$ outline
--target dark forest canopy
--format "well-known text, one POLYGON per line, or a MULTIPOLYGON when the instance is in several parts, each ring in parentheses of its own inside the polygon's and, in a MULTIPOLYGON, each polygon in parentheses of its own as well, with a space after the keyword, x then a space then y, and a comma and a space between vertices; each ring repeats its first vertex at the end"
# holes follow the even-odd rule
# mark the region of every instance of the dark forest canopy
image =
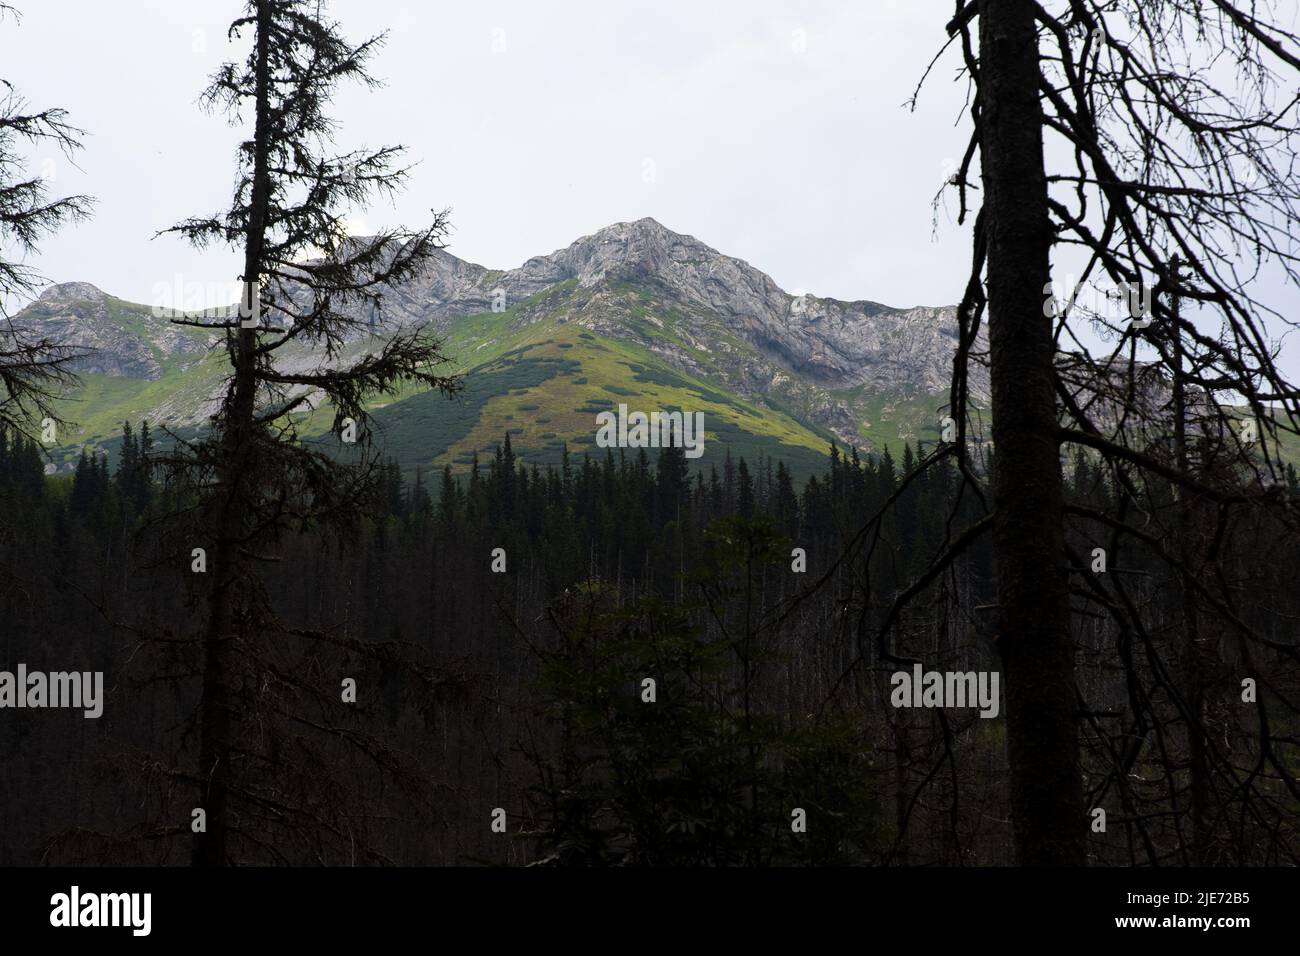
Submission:
MULTIPOLYGON (((251 862, 379 862, 1008 863, 1006 823, 991 822, 1006 795, 1001 724, 968 710, 909 711, 889 707, 889 673, 921 666, 961 671, 997 669, 985 606, 993 599, 991 554, 977 542, 876 640, 901 590, 945 542, 945 516, 964 509, 952 471, 917 471, 917 449, 870 459, 832 447, 825 472, 796 487, 782 462, 736 459, 691 477, 678 450, 585 456, 545 470, 516 461, 507 439, 463 481, 433 470, 406 481, 393 463, 383 466, 365 522, 345 538, 322 526, 284 535, 262 558, 278 621, 253 706, 296 717, 281 738, 245 744, 282 808, 246 814, 232 832, 234 858, 251 862), (858 519, 890 502, 885 529, 867 552, 858 519), (342 705, 338 688, 344 676, 357 680, 358 705, 342 705), (795 839, 790 814, 805 810, 808 839, 795 839), (492 809, 506 810, 508 834, 491 831, 492 809), (645 677, 657 680, 657 702, 641 703, 645 677), (504 574, 490 570, 498 547, 507 559, 504 574), (794 548, 805 550, 807 571, 795 572, 794 548), (328 635, 328 649, 295 635, 328 635)), ((0 596, 7 628, 3 665, 58 659, 105 670, 109 697, 95 729, 42 723, 38 749, 10 723, 0 749, 15 771, 0 788, 4 817, 25 820, 0 862, 100 860, 184 862, 189 808, 184 770, 194 745, 188 733, 201 675, 192 619, 204 589, 167 515, 185 510, 187 491, 149 473, 147 425, 126 429, 118 462, 85 455, 72 476, 44 477, 40 450, 22 437, 0 441, 0 564, 14 572, 0 596), (44 790, 24 765, 38 754, 80 772, 72 791, 44 790)), ((1106 735, 1085 735, 1086 783, 1111 825, 1090 844, 1094 862, 1179 862, 1185 739, 1176 699, 1164 695, 1160 660, 1114 659, 1105 622, 1076 617, 1082 689, 1098 722, 1146 722, 1149 745, 1128 757, 1131 777, 1117 792, 1106 735), (1129 677, 1154 690, 1132 699, 1129 677)), ((1300 558, 1300 543, 1263 525, 1228 543, 1221 567, 1262 599, 1248 621, 1275 642, 1262 656, 1227 637, 1206 687, 1230 774, 1255 766, 1254 707, 1240 702, 1240 675, 1257 675, 1276 751, 1292 760, 1295 635, 1286 622, 1300 611, 1284 570, 1300 558)), ((1295 814, 1283 784, 1265 769, 1240 794, 1222 790, 1226 813, 1213 833, 1220 862, 1283 862, 1297 857, 1295 814)), ((1177 597, 1157 558, 1119 555, 1110 571, 1130 577, 1149 628, 1176 645, 1177 597)), ((1096 461, 1081 452, 1071 464, 1068 501, 1104 511, 1116 500, 1114 486, 1096 461)), ((1109 529, 1080 522, 1070 544, 1083 555, 1108 545, 1109 529)), ((1300 500, 1294 471, 1286 493, 1300 500)))

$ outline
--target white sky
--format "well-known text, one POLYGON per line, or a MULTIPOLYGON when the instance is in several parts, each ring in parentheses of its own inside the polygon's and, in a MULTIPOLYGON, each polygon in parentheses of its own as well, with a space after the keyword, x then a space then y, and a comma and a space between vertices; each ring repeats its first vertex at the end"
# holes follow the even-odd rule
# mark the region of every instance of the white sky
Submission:
MULTIPOLYGON (((424 222, 431 208, 452 207, 451 253, 492 268, 512 268, 612 223, 648 216, 768 272, 786 291, 907 306, 957 303, 970 259, 970 224, 958 228, 947 211, 935 218, 930 202, 963 151, 968 128, 955 48, 930 77, 915 113, 904 105, 943 39, 953 0, 484 0, 456 3, 421 0, 333 0, 328 9, 354 41, 387 30, 391 34, 370 65, 387 86, 375 92, 344 86, 331 111, 340 123, 339 148, 405 144, 417 166, 397 202, 360 213, 355 228, 424 222)), ((226 250, 191 251, 179 238, 151 236, 187 216, 216 213, 229 205, 236 134, 220 116, 204 115, 195 102, 213 69, 243 48, 226 43, 225 27, 243 9, 240 0, 13 0, 24 18, 0 22, 0 75, 14 82, 35 107, 62 106, 88 134, 75 167, 48 150, 31 156, 38 170, 54 174, 53 193, 86 192, 98 199, 95 218, 45 241, 36 264, 53 281, 86 280, 122 298, 156 305, 161 287, 217 289, 212 306, 227 303, 241 264, 226 250)), ((1295 291, 1271 285, 1273 302, 1292 302, 1295 291)), ((1294 342, 1283 364, 1300 366, 1294 342)))
MULTIPOLYGON (((902 107, 943 38, 952 0, 871 0, 864 2, 697 0, 430 3, 422 0, 334 0, 328 8, 352 40, 389 29, 390 37, 370 66, 388 85, 379 91, 344 89, 335 104, 340 146, 404 144, 418 165, 396 207, 371 208, 362 221, 420 223, 431 207, 452 207, 451 253, 492 268, 511 268, 611 223, 649 216, 767 271, 786 290, 907 306, 956 303, 969 259, 969 232, 942 216, 936 237, 930 201, 965 144, 958 120, 965 88, 952 82, 956 60, 931 80, 916 114, 902 107)), ((203 115, 195 102, 209 75, 231 52, 224 29, 242 6, 235 0, 13 0, 24 19, 0 23, 0 70, 37 106, 61 105, 88 134, 75 168, 48 150, 33 157, 47 172, 52 159, 56 193, 88 192, 99 201, 94 219, 44 242, 37 265, 53 281, 87 280, 122 298, 150 303, 159 283, 229 284, 240 271, 235 257, 222 251, 192 252, 179 239, 150 237, 183 217, 224 210, 233 181, 233 133, 220 117, 203 115)))

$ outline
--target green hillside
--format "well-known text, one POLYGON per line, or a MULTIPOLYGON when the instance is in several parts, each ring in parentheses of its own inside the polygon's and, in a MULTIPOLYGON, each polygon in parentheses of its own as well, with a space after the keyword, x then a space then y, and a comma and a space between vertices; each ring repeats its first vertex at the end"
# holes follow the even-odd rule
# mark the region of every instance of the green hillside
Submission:
MULTIPOLYGON (((453 399, 409 385, 393 395, 377 397, 371 406, 377 444, 408 471, 449 465, 463 471, 476 452, 485 459, 508 432, 516 452, 526 463, 556 463, 566 442, 572 455, 605 453, 595 445, 596 414, 627 403, 629 410, 701 412, 705 423, 704 454, 691 465, 704 468, 721 463, 727 453, 753 461, 760 455, 784 460, 797 475, 822 469, 833 434, 771 398, 761 404, 738 396, 701 377, 683 373, 637 342, 596 333, 568 321, 562 306, 520 325, 519 312, 562 303, 570 283, 562 283, 502 313, 486 313, 453 321, 442 338, 450 362, 441 371, 461 375, 464 387, 453 399)), ((63 398, 58 411, 74 426, 68 439, 52 452, 56 462, 71 462, 85 445, 115 454, 123 421, 148 420, 156 433, 163 424, 184 435, 196 433, 195 409, 219 397, 227 363, 219 348, 187 368, 171 364, 153 381, 92 373, 82 373, 80 387, 63 398)), ((328 433, 333 417, 332 408, 322 407, 298 417, 304 438, 334 442, 328 433)), ((882 411, 879 429, 891 442, 914 429, 882 411)), ((345 361, 377 348, 383 343, 374 338, 351 344, 344 352, 345 361)), ((135 323, 143 306, 123 312, 135 323)), ((868 428, 863 444, 877 440, 868 428)))
MULTIPOLYGON (((452 399, 411 384, 370 403, 376 445, 407 472, 451 466, 454 472, 466 471, 475 454, 485 463, 508 433, 516 454, 527 464, 557 464, 566 445, 573 456, 605 454, 596 444, 597 415, 625 403, 630 411, 679 411, 704 414, 704 455, 689 462, 695 468, 720 467, 727 454, 754 462, 761 456, 784 461, 799 479, 824 469, 830 443, 847 444, 811 418, 807 406, 778 391, 747 399, 726 388, 718 363, 743 361, 738 340, 717 329, 722 346, 710 351, 676 333, 677 316, 638 287, 623 284, 601 309, 617 318, 620 330, 639 323, 646 334, 631 338, 599 333, 572 319, 574 282, 561 282, 503 311, 452 319, 441 334, 448 363, 440 372, 460 376, 464 387, 452 399), (688 356, 704 373, 691 374, 674 367, 645 342, 688 356)), ((183 362, 156 351, 163 374, 155 380, 82 372, 79 387, 61 399, 58 411, 72 426, 51 454, 55 464, 67 469, 85 447, 98 448, 115 458, 123 421, 149 421, 160 446, 166 442, 162 426, 186 438, 200 433, 204 417, 197 412, 220 398, 228 364, 223 349, 183 362)), ((859 447, 865 451, 938 441, 947 393, 873 393, 861 387, 823 393, 854 412, 859 447)), ((142 307, 111 298, 110 317, 114 326, 146 339, 167 324, 142 307)), ((297 416, 303 439, 342 449, 331 430, 333 409, 327 405, 297 416)), ((381 347, 384 340, 373 337, 349 344, 341 358, 345 363, 381 347)), ((285 349, 287 361, 311 362, 311 356, 285 349)), ((1294 441, 1282 449, 1283 460, 1298 461, 1294 441)))

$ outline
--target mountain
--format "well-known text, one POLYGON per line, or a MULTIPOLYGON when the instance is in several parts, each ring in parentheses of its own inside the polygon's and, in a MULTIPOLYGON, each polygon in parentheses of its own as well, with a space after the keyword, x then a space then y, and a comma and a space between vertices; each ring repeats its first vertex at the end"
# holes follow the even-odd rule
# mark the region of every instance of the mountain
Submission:
MULTIPOLYGON (((648 219, 610 226, 512 270, 492 270, 441 251, 409 282, 384 292, 384 311, 348 344, 344 360, 372 350, 395 329, 429 323, 443 338, 455 371, 465 374, 466 391, 454 401, 412 389, 377 401, 373 412, 389 451, 407 467, 466 463, 475 451, 488 453, 507 431, 525 460, 553 461, 566 441, 574 452, 594 446, 595 413, 625 403, 633 410, 680 409, 705 413, 707 462, 726 447, 752 458, 759 452, 785 459, 801 470, 815 467, 831 441, 868 450, 937 434, 957 335, 954 308, 893 308, 874 302, 791 295, 755 267, 648 219)), ((215 333, 173 324, 159 310, 117 299, 84 282, 51 286, 14 321, 88 350, 79 367, 84 383, 63 410, 78 430, 62 452, 71 457, 83 443, 111 445, 125 419, 189 430, 200 427, 219 399, 226 362, 215 333)), ((319 357, 297 346, 281 359, 287 366, 312 367, 319 357)), ((306 417, 303 433, 324 432, 330 416, 321 410, 306 417)), ((975 381, 977 401, 987 394, 987 382, 975 381)))
POLYGON ((215 334, 171 323, 153 316, 151 309, 110 296, 89 283, 71 282, 50 287, 15 318, 15 326, 38 330, 52 340, 80 348, 87 356, 76 364, 78 371, 131 379, 156 380, 169 372, 186 370, 199 362, 217 338, 215 334))

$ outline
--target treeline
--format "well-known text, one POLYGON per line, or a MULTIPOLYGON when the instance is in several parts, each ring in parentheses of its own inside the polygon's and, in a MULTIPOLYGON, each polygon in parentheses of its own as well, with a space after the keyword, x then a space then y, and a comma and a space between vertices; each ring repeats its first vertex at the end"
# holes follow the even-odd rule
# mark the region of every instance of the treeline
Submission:
MULTIPOLYGON (((754 463, 725 454, 692 477, 682 448, 659 448, 652 459, 646 450, 607 449, 604 454, 573 459, 565 448, 559 467, 526 465, 514 455, 508 433, 485 465, 475 455, 466 478, 457 479, 448 465, 432 490, 419 471, 408 486, 394 462, 385 466, 385 515, 415 522, 429 520, 443 533, 461 537, 491 531, 502 546, 540 549, 548 556, 549 590, 553 595, 583 576, 607 577, 671 595, 678 592, 680 571, 700 554, 704 529, 715 519, 732 516, 748 519, 759 515, 823 566, 859 528, 862 516, 875 513, 898 491, 900 475, 911 472, 921 450, 906 444, 898 465, 888 448, 877 458, 864 460, 855 449, 828 448, 828 469, 797 488, 785 464, 764 456, 754 463)), ((893 553, 882 565, 881 593, 894 586, 916 561, 933 552, 943 531, 939 526, 957 483, 951 470, 923 476, 902 495, 891 526, 893 553)))
MULTIPOLYGON (((697 555, 705 527, 717 518, 764 516, 774 529, 817 560, 831 560, 860 527, 863 516, 877 513, 899 490, 899 476, 911 473, 923 452, 921 444, 905 444, 898 462, 887 447, 877 456, 863 458, 855 448, 828 447, 827 470, 797 487, 785 463, 762 455, 754 464, 725 450, 719 461, 692 475, 682 448, 638 450, 607 449, 603 455, 574 457, 564 448, 559 467, 528 465, 515 455, 508 433, 485 464, 476 452, 467 474, 457 476, 449 465, 440 472, 417 469, 408 481, 395 459, 382 462, 369 512, 376 525, 425 527, 452 536, 490 533, 500 546, 539 547, 550 557, 549 593, 556 594, 586 574, 619 578, 672 595, 684 561, 697 555)), ((148 522, 147 506, 156 498, 156 476, 148 464, 154 443, 146 421, 134 428, 125 422, 120 447, 111 465, 108 454, 83 451, 72 475, 51 480, 52 494, 37 497, 52 517, 65 502, 70 516, 101 525, 109 519, 127 527, 148 522)), ((881 595, 923 567, 942 538, 957 480, 952 468, 923 473, 899 496, 890 519, 891 552, 878 571, 881 595)), ((30 488, 41 486, 41 452, 32 442, 20 442, 12 449, 0 444, 0 454, 25 473, 30 488)), ((1094 483, 1080 457, 1080 485, 1094 483)), ((970 498, 967 518, 977 509, 970 498)))
MULTIPOLYGON (((892 611, 901 591, 981 517, 980 498, 953 468, 912 472, 922 448, 868 457, 831 447, 825 471, 797 487, 781 461, 722 458, 695 476, 678 448, 571 458, 547 469, 521 463, 506 437, 493 456, 458 479, 449 469, 405 481, 394 462, 376 465, 367 519, 345 536, 306 529, 257 556, 278 618, 249 625, 273 635, 246 702, 263 737, 240 748, 267 812, 236 829, 239 858, 247 862, 768 864, 773 863, 1008 863, 1003 725, 968 710, 905 710, 888 706, 894 670, 997 670, 992 565, 986 541, 972 540, 903 614, 892 611)), ((1 667, 104 670, 110 694, 101 720, 30 711, 0 726, 0 754, 11 769, 0 783, 0 812, 10 821, 0 861, 185 862, 195 794, 193 724, 201 679, 196 637, 207 605, 186 517, 194 495, 151 464, 152 440, 144 425, 125 431, 117 462, 86 453, 72 476, 44 477, 41 450, 25 439, 0 440, 1 667)), ((1118 722, 1126 718, 1124 634, 1079 616, 1080 687, 1118 722)), ((1156 560, 1122 555, 1138 611, 1161 640, 1176 642, 1177 601, 1156 560)), ((1071 466, 1070 501, 1105 515, 1115 508, 1113 479, 1082 454, 1071 466)), ((1186 774, 1176 706, 1155 697, 1167 765, 1131 768, 1154 780, 1186 774)), ((1219 564, 1272 594, 1282 582, 1262 576, 1243 536, 1219 564)), ((1124 862, 1136 845, 1117 835, 1096 840, 1098 861, 1124 862)), ((1163 790, 1152 784, 1131 812, 1167 817, 1163 790)), ((1177 853, 1177 825, 1148 827, 1155 853, 1177 853)), ((1085 556, 1107 533, 1083 523, 1070 543, 1085 556)), ((1219 689, 1214 717, 1236 741, 1225 692, 1219 689)), ((1300 557, 1296 543, 1281 537, 1271 550, 1278 562, 1300 557)))

